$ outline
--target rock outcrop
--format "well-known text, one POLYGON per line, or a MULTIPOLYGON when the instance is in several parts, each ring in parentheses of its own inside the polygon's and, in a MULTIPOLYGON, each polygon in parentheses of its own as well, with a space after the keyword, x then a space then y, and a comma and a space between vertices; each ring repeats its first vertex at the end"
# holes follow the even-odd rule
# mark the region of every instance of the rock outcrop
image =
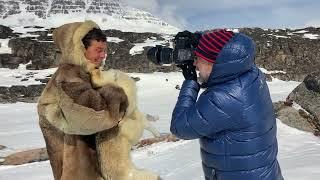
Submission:
POLYGON ((30 85, 28 86, 14 85, 10 87, 0 87, 0 102, 2 103, 6 103, 25 102, 32 103, 36 102, 38 98, 41 94, 45 86, 45 84, 41 84, 37 85, 30 85))
POLYGON ((313 116, 315 117, 315 124, 319 124, 319 128, 320 126, 320 108, 319 104, 320 100, 320 71, 316 71, 306 76, 306 77, 302 83, 297 87, 289 94, 288 99, 297 103, 298 104, 309 113, 313 116))
POLYGON ((320 70, 315 72, 311 73, 305 77, 304 81, 291 92, 288 96, 285 102, 278 102, 274 103, 274 106, 276 117, 286 124, 290 126, 304 131, 313 132, 315 135, 320 136, 320 108, 319 104, 320 100, 320 70), (300 106, 293 107, 295 103, 300 106))
POLYGON ((256 51, 257 55, 256 58, 256 62, 259 66, 264 68, 270 71, 280 71, 278 72, 273 72, 272 75, 273 77, 277 77, 283 80, 291 80, 302 81, 306 75, 313 71, 317 71, 320 67, 320 39, 318 38, 320 34, 320 28, 309 27, 304 29, 283 29, 265 30, 257 28, 251 29, 247 28, 239 30, 252 37, 255 41, 257 45, 256 51))
MULTIPOLYGON (((303 81, 304 77, 311 72, 320 69, 320 40, 317 38, 320 33, 320 28, 311 28, 292 30, 287 29, 283 30, 265 30, 257 28, 246 28, 238 30, 253 38, 256 43, 256 62, 258 66, 267 69, 272 77, 277 77, 283 80, 290 80, 303 81), (309 37, 311 35, 315 38, 309 37)), ((163 41, 164 39, 162 35, 154 33, 144 33, 122 32, 118 30, 106 30, 105 33, 110 37, 117 37, 124 41, 118 42, 109 42, 108 57, 106 63, 106 67, 116 68, 128 72, 143 72, 166 71, 175 71, 178 69, 174 66, 164 67, 157 66, 147 60, 146 53, 149 48, 147 45, 142 53, 131 55, 129 52, 136 44, 145 42, 148 38, 152 38, 158 41, 163 41)), ((31 65, 28 66, 28 69, 44 69, 53 67, 57 64, 56 57, 56 49, 52 42, 51 34, 53 30, 32 32, 33 35, 38 35, 38 37, 14 38, 9 41, 9 45, 12 49, 12 55, 4 54, 0 54, 0 67, 6 67, 15 68, 20 63, 26 63, 31 61, 31 65)), ((8 38, 13 36, 9 29, 2 27, 8 33, 4 38, 8 38)), ((164 45, 169 45, 169 43, 164 45)))

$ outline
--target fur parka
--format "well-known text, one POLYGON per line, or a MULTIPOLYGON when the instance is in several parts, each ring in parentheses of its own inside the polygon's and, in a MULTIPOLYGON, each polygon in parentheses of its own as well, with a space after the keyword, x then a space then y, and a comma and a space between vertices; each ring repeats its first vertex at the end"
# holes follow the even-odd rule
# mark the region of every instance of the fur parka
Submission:
POLYGON ((39 123, 45 140, 50 162, 55 180, 100 180, 102 179, 98 164, 97 155, 95 148, 95 144, 91 145, 95 140, 95 133, 115 128, 125 113, 128 102, 127 96, 122 89, 111 85, 104 86, 99 89, 92 87, 89 72, 97 68, 86 59, 84 55, 85 48, 81 40, 92 28, 99 28, 94 22, 90 21, 67 24, 59 27, 54 30, 53 35, 54 42, 61 53, 58 69, 51 78, 43 91, 41 96, 38 101, 38 105, 39 123), (113 95, 106 98, 102 95, 107 93, 113 95), (98 105, 99 109, 90 108, 98 105))

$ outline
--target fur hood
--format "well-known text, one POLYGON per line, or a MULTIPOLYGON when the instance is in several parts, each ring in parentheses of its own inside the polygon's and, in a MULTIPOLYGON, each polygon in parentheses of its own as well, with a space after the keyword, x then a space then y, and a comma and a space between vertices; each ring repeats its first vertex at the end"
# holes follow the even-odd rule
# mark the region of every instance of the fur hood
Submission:
POLYGON ((85 46, 82 42, 82 40, 87 33, 94 28, 99 28, 99 27, 95 22, 88 20, 90 21, 80 22, 76 22, 63 25, 57 28, 53 31, 53 39, 55 44, 61 53, 61 57, 59 59, 59 64, 63 64, 66 63, 71 64, 78 65, 84 68, 84 70, 88 72, 96 66, 88 61, 84 55, 85 50, 85 46))

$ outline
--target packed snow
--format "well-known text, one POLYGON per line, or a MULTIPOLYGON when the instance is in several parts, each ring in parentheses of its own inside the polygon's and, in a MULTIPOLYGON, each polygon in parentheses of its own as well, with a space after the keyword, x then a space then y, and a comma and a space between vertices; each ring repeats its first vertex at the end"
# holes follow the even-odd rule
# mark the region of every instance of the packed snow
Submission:
MULTIPOLYGON (((164 180, 179 180, 183 179, 194 180, 199 180, 204 179, 202 171, 198 140, 191 140, 187 141, 181 140, 177 142, 162 142, 132 151, 132 157, 135 164, 140 168, 148 169, 160 174, 164 180)), ((315 136, 310 133, 300 131, 284 124, 278 120, 279 161, 281 166, 283 175, 286 180, 316 180, 320 179, 320 138, 315 136)), ((13 104, 0 104, 0 144, 9 147, 0 151, 0 158, 12 153, 25 150, 44 147, 45 145, 39 126, 35 103, 17 103, 13 104)), ((181 85, 184 77, 178 72, 170 73, 152 73, 148 74, 134 73, 129 74, 133 77, 140 77, 141 80, 137 82, 138 88, 139 104, 140 108, 143 112, 158 116, 160 119, 152 124, 162 133, 169 133, 171 114, 174 107, 179 90, 175 89, 175 85, 181 85)), ((53 178, 49 161, 45 161, 16 166, 0 166, 0 180, 22 180, 26 179, 39 180, 48 180, 53 178)), ((300 83, 293 81, 287 82, 275 79, 268 83, 273 101, 284 100, 289 93, 300 83)), ((17 76, 28 72, 22 69, 10 72, 11 76, 17 76)), ((14 84, 19 81, 9 81, 2 76, 0 79, 0 84, 14 84)), ((49 69, 37 73, 44 75, 52 73, 55 69, 49 69)), ((152 136, 149 132, 145 132, 144 138, 152 136)))
MULTIPOLYGON (((174 37, 166 37, 166 39, 164 40, 157 40, 154 38, 149 38, 142 43, 136 43, 134 47, 133 47, 129 50, 129 54, 134 55, 138 54, 142 54, 144 51, 144 47, 148 46, 153 47, 157 45, 164 45, 168 43, 168 44, 172 41, 170 40, 174 37)), ((170 47, 172 48, 172 43, 170 47)))
POLYGON ((56 68, 49 69, 45 70, 26 70, 26 66, 29 64, 22 65, 22 64, 16 69, 0 68, 0 85, 3 86, 9 87, 13 85, 23 85, 25 86, 33 84, 41 84, 40 80, 38 79, 43 79, 52 74, 53 74, 56 69, 56 68))
POLYGON ((11 49, 12 48, 8 47, 9 41, 11 39, 0 39, 0 54, 11 54, 11 49))

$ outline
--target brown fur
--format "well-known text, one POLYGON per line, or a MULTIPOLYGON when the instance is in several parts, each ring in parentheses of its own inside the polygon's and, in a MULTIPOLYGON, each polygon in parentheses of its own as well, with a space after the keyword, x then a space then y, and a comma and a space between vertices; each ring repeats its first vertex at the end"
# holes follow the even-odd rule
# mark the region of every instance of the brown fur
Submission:
MULTIPOLYGON (((102 106, 97 108, 107 109, 110 111, 109 116, 103 121, 109 121, 114 120, 114 125, 108 127, 107 129, 112 127, 117 124, 125 112, 125 104, 127 104, 126 96, 124 92, 119 91, 119 88, 111 87, 104 87, 99 90, 95 90, 84 82, 59 82, 53 81, 65 76, 70 77, 72 80, 74 76, 68 76, 74 73, 68 69, 68 73, 64 74, 60 69, 53 77, 53 79, 47 86, 43 96, 42 95, 39 101, 39 109, 40 126, 44 136, 50 161, 54 176, 56 180, 88 180, 86 179, 98 180, 102 179, 95 149, 95 135, 91 136, 91 139, 87 136, 67 134, 53 126, 53 125, 49 123, 47 114, 45 109, 48 107, 48 103, 53 100, 49 95, 48 92, 54 93, 56 86, 61 86, 61 93, 69 94, 68 98, 72 99, 76 103, 85 105, 90 108, 92 107, 96 108, 98 102, 104 102, 102 106), (100 93, 106 93, 114 91, 114 96, 110 97, 107 102, 100 93), (85 101, 89 96, 92 101, 85 101), (114 100, 111 98, 113 97, 117 98, 114 100), (112 111, 110 107, 114 107, 112 111), (119 110, 122 108, 121 113, 119 110)), ((57 114, 56 118, 50 118, 55 120, 59 120, 60 115, 57 114)), ((86 122, 91 124, 94 123, 93 118, 92 122, 88 121, 86 122)), ((97 126, 104 125, 97 122, 97 126)), ((66 111, 67 112, 73 111, 71 109, 66 111)), ((57 97, 56 95, 52 97, 57 97)))
POLYGON ((53 173, 54 179, 57 180, 86 180, 90 179, 95 180, 103 180, 99 169, 96 151, 92 148, 83 140, 83 136, 75 135, 70 135, 66 134, 52 126, 47 120, 46 122, 44 117, 40 117, 40 126, 45 139, 48 154, 53 173))
POLYGON ((95 111, 99 111, 107 109, 110 111, 110 116, 114 119, 120 119, 124 114, 128 105, 128 100, 126 95, 123 89, 119 87, 110 84, 105 86, 94 89, 93 88, 90 82, 90 75, 86 73, 81 70, 80 66, 78 66, 67 64, 63 64, 59 66, 61 72, 58 80, 63 81, 68 79, 68 82, 61 83, 61 87, 68 96, 73 99, 75 103, 90 108, 94 109, 95 111))
POLYGON ((70 65, 66 64, 64 65, 59 65, 66 71, 63 71, 67 73, 61 73, 60 79, 66 79, 72 77, 82 77, 80 78, 74 78, 69 82, 65 82, 61 85, 66 94, 74 100, 74 102, 80 105, 94 109, 95 111, 99 111, 107 109, 111 112, 111 118, 118 119, 123 116, 126 110, 128 103, 127 97, 122 88, 112 85, 108 85, 101 87, 96 90, 92 88, 91 84, 86 80, 91 78, 86 74, 81 73, 78 66, 70 65), (72 80, 75 79, 74 82, 72 80), (67 68, 64 67, 67 66, 67 68))
POLYGON ((54 42, 62 53, 59 60, 59 67, 46 86, 39 99, 38 106, 39 122, 46 144, 51 166, 55 180, 103 180, 101 170, 106 170, 104 164, 116 171, 109 171, 115 175, 111 180, 142 180, 148 177, 154 177, 148 180, 159 178, 157 176, 144 171, 137 171, 131 162, 130 153, 131 144, 141 136, 142 123, 137 123, 132 119, 143 119, 144 115, 141 113, 128 113, 128 107, 132 98, 127 96, 123 88, 110 84, 99 87, 92 87, 88 73, 98 68, 86 59, 84 55, 85 48, 80 40, 93 28, 97 28, 97 25, 91 21, 66 24, 55 29, 53 36, 54 42), (133 118, 127 123, 119 122, 125 113, 125 118, 133 118), (98 166, 98 162, 104 162, 102 168, 98 166), (96 147, 94 142, 95 136, 98 143, 96 147))
POLYGON ((115 99, 124 101, 117 104, 105 104, 108 102, 117 102, 109 98, 107 102, 100 94, 109 91, 115 90, 115 87, 107 88, 103 91, 99 91, 91 86, 90 77, 87 73, 91 70, 97 67, 93 64, 88 62, 84 56, 84 47, 81 40, 92 28, 98 27, 93 21, 88 22, 70 23, 55 29, 53 36, 55 43, 62 53, 59 60, 59 67, 46 86, 38 102, 39 124, 45 140, 50 162, 55 180, 103 180, 98 165, 97 154, 95 150, 95 143, 91 143, 93 138, 95 141, 95 133, 109 129, 117 125, 120 119, 125 112, 112 112, 107 108, 111 106, 122 107, 117 109, 123 109, 126 95, 122 92, 117 90, 115 94, 115 99), (99 107, 102 111, 96 111, 88 106, 94 107, 101 102, 104 106, 99 107), (86 103, 84 97, 90 97, 92 101, 86 103), (87 106, 79 105, 81 104, 88 104, 87 106))
POLYGON ((105 101, 107 108, 112 112, 119 112, 123 114, 119 114, 119 117, 123 117, 125 113, 128 106, 128 99, 124 91, 121 87, 119 87, 112 85, 106 85, 98 89, 98 91, 105 101))

